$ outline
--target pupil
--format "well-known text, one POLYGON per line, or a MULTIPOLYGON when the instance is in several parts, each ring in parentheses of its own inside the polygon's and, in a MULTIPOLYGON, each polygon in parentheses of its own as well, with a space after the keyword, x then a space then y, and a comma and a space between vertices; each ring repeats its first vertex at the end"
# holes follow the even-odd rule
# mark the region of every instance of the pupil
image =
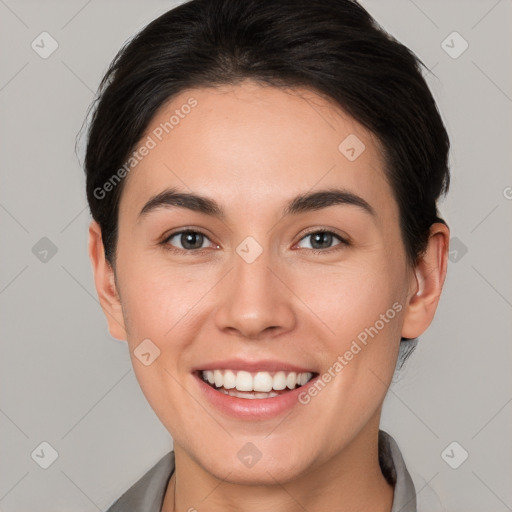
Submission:
POLYGON ((196 249, 202 247, 202 237, 203 235, 199 233, 188 232, 181 235, 181 242, 183 247, 187 249, 196 249))
POLYGON ((329 246, 332 241, 332 234, 323 232, 320 232, 313 235, 313 241, 312 246, 316 249, 315 244, 320 244, 320 248, 324 247, 329 246), (322 244, 323 241, 323 246, 322 244))

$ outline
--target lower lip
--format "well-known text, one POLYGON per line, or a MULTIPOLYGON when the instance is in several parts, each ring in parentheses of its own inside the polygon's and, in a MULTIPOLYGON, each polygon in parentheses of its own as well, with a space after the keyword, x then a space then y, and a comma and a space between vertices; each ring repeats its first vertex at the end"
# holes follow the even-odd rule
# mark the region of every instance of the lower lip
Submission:
POLYGON ((302 406, 298 400, 300 394, 307 391, 308 387, 314 384, 318 378, 317 376, 310 380, 307 384, 295 389, 271 398, 253 399, 246 399, 231 396, 216 390, 204 381, 199 375, 194 375, 202 392, 210 403, 222 412, 232 417, 247 419, 266 419, 278 416, 298 405, 302 406))

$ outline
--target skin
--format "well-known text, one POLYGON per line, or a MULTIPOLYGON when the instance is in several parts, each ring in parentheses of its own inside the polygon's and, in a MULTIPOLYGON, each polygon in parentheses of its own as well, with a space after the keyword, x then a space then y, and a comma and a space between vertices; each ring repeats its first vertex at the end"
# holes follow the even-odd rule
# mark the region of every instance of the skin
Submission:
POLYGON ((377 441, 382 405, 395 369, 401 335, 411 339, 424 333, 434 317, 446 275, 449 229, 443 224, 433 224, 426 253, 415 268, 407 265, 399 226, 398 207, 384 173, 384 163, 377 138, 337 107, 314 92, 300 89, 286 90, 262 85, 246 80, 239 85, 187 90, 160 108, 141 141, 192 96, 199 104, 128 174, 120 202, 119 233, 115 270, 105 260, 100 228, 93 220, 89 230, 89 249, 97 291, 112 336, 128 342, 135 374, 148 401, 173 438, 177 467, 167 489, 163 510, 282 511, 334 509, 338 511, 391 511, 393 490, 382 475, 378 461, 377 441), (223 415, 199 394, 191 369, 202 363, 238 356, 248 359, 275 359, 314 369, 322 374, 366 327, 372 326, 397 301, 403 308, 308 405, 297 405, 289 413, 270 420, 248 421, 223 415), (364 198, 376 212, 375 218, 354 205, 336 205, 283 217, 283 206, 296 195, 340 186, 364 198), (170 187, 203 195, 217 201, 227 213, 223 220, 181 207, 160 208, 139 219, 139 213, 148 199, 170 187), (183 249, 179 235, 166 242, 165 238, 181 229, 192 228, 205 234, 201 252, 183 249), (355 134, 367 147, 355 161, 349 161, 337 148, 349 134, 355 134), (236 247, 249 235, 261 245, 262 254, 250 265, 236 253, 236 247), (146 367, 133 354, 138 345, 147 337, 159 348, 160 356, 146 367), (248 469, 239 460, 236 453, 249 441, 263 453, 259 463, 248 469), (351 241, 348 246, 335 237, 315 254, 311 234, 322 227, 351 241))

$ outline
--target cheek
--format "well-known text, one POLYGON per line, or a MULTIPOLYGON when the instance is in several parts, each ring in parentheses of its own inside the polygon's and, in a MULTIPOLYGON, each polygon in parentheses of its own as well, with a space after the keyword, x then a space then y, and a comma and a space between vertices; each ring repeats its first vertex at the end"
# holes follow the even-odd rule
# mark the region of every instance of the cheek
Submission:
POLYGON ((152 264, 137 264, 136 260, 131 260, 119 272, 122 285, 122 297, 123 311, 128 322, 129 336, 135 338, 146 337, 158 339, 164 339, 172 334, 172 330, 178 330, 183 319, 187 318, 194 306, 207 289, 208 278, 201 279, 193 278, 186 268, 168 268, 152 264))
MULTIPOLYGON (((356 268, 347 266, 343 268, 336 268, 330 267, 310 272, 297 272, 293 280, 295 292, 307 305, 312 313, 319 319, 330 334, 329 338, 336 339, 338 343, 354 338, 364 329, 373 325, 379 320, 381 314, 385 314, 401 296, 400 291, 399 277, 392 268, 384 269, 372 266, 356 268)), ((392 321, 386 322, 386 327, 396 323, 398 306, 386 318, 392 316, 392 321)))
POLYGON ((317 353, 322 353, 324 369, 340 376, 333 380, 331 389, 334 394, 330 396, 341 414, 346 406, 356 414, 366 414, 366 409, 371 410, 370 404, 378 404, 385 393, 394 372, 398 352, 401 329, 403 305, 401 301, 399 275, 394 268, 383 269, 375 265, 364 267, 334 271, 332 268, 321 274, 297 277, 297 295, 308 298, 305 301, 318 318, 316 322, 325 334, 320 344, 315 348, 317 353), (337 361, 337 367, 333 368, 337 361))
MULTIPOLYGON (((179 431, 188 428, 180 424, 188 425, 189 419, 181 421, 176 418, 187 418, 185 413, 190 404, 182 389, 184 379, 188 378, 186 370, 190 340, 194 338, 192 330, 194 326, 194 307, 210 287, 208 278, 199 276, 194 279, 183 269, 170 268, 150 262, 143 264, 135 258, 126 258, 124 266, 119 263, 119 280, 121 284, 123 312, 127 326, 128 341, 133 368, 143 394, 164 425, 171 425, 179 431), (159 350, 158 357, 148 366, 141 363, 136 354, 141 352, 138 348, 148 338, 159 350)), ((154 351, 151 344, 148 352, 154 351)), ((170 435, 177 435, 173 430, 170 435)))

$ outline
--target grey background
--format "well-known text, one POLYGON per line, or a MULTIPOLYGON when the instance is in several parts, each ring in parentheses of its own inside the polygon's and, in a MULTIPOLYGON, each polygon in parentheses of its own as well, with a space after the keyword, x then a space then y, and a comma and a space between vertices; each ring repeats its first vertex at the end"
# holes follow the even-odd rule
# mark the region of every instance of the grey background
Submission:
MULTIPOLYGON (((78 0, 58 1, 0 0, 0 97, 1 163, 0 218, 2 230, 0 277, 1 366, 0 373, 0 509, 4 511, 102 511, 173 446, 169 435, 148 405, 133 374, 126 344, 110 338, 96 297, 87 250, 87 229, 90 218, 86 205, 83 173, 74 152, 75 138, 102 75, 122 43, 175 3, 162 1, 78 0), (43 30, 49 32, 60 46, 45 60, 30 47, 43 30), (59 456, 46 470, 36 462, 41 442, 48 442, 59 456)), ((362 2, 384 28, 417 53, 434 74, 426 74, 452 139, 452 189, 440 208, 452 231, 452 252, 446 284, 436 318, 388 393, 381 427, 397 439, 417 488, 420 511, 512 511, 512 391, 510 381, 512 366, 511 211, 512 207, 511 140, 512 74, 511 1, 367 0, 362 2), (455 30, 470 44, 458 58, 450 57, 440 44, 455 30), (464 449, 470 456, 456 469, 449 467, 461 462, 464 449)), ((461 50, 461 40, 447 40, 452 52, 461 50)))

